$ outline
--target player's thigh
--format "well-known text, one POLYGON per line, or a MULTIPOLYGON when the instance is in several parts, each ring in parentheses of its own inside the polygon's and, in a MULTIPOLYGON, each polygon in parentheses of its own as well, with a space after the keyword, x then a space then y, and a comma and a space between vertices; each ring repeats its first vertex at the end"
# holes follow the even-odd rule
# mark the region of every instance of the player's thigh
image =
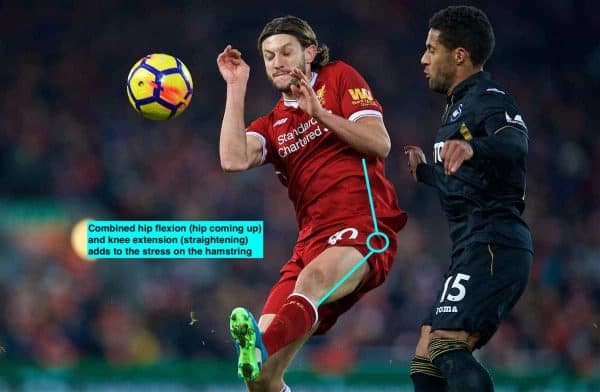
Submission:
MULTIPOLYGON (((354 267, 365 257, 355 248, 348 246, 333 246, 326 249, 312 260, 303 269, 298 277, 295 288, 295 292, 300 292, 307 296, 316 303, 354 267)), ((364 261, 327 299, 324 303, 328 303, 333 302, 342 298, 354 291, 362 281, 368 273, 370 268, 365 259, 364 261)))

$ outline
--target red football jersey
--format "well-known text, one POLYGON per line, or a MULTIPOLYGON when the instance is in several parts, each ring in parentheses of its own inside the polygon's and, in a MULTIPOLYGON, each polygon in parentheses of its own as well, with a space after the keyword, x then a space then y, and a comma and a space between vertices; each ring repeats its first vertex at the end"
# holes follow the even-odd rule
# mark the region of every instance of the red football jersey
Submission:
MULTIPOLYGON (((314 118, 299 109, 296 102, 281 98, 270 113, 253 121, 247 128, 248 133, 259 138, 263 145, 263 163, 272 163, 282 183, 288 187, 288 194, 294 206, 300 231, 299 239, 307 238, 329 224, 361 216, 371 217, 371 212, 361 158, 366 158, 370 183, 377 219, 397 232, 406 222, 405 213, 399 209, 394 188, 385 176, 383 162, 380 158, 367 157, 355 150, 314 118)), ((367 83, 355 69, 345 63, 337 61, 328 63, 317 73, 312 74, 311 83, 322 106, 333 113, 352 121, 368 116, 382 117, 382 108, 374 98, 367 83)))

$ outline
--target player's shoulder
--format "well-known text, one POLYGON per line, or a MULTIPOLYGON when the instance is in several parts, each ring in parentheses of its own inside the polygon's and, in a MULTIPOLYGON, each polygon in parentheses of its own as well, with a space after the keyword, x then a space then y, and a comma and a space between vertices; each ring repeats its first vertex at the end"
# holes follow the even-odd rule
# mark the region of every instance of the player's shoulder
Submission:
POLYGON ((349 64, 339 60, 331 61, 324 65, 318 73, 325 75, 330 74, 341 74, 347 72, 357 72, 357 70, 349 64))
POLYGON ((516 101, 509 91, 499 83, 489 77, 487 78, 481 78, 475 86, 472 92, 480 108, 484 110, 490 107, 516 107, 516 101))
POLYGON ((251 124, 255 127, 259 127, 262 129, 266 129, 274 124, 283 116, 284 106, 282 99, 279 99, 271 111, 254 119, 251 124))
POLYGON ((481 78, 475 87, 475 93, 480 96, 489 96, 501 98, 510 97, 510 95, 506 88, 502 86, 497 82, 492 79, 487 79, 481 78))

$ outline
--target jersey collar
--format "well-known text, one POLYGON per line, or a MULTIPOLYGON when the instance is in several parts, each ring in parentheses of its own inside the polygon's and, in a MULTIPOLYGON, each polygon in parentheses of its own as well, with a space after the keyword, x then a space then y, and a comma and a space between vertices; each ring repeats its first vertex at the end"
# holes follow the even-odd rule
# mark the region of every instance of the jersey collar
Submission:
POLYGON ((491 80, 491 75, 487 72, 481 71, 472 75, 457 85, 453 90, 452 94, 447 97, 447 102, 455 102, 464 96, 469 89, 478 83, 483 80, 491 80))
MULTIPOLYGON (((284 106, 294 108, 294 109, 298 108, 298 101, 296 100, 291 100, 283 98, 282 97, 284 106)), ((318 76, 318 72, 311 72, 311 78, 310 83, 311 87, 314 87, 314 85, 318 76)))

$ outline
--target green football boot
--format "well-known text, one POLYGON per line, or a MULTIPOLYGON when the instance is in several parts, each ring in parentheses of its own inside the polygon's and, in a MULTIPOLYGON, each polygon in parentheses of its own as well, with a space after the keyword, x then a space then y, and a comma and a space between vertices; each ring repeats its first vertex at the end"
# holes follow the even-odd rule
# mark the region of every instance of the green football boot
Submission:
POLYGON ((252 381, 259 377, 262 367, 263 362, 267 360, 268 354, 262 341, 261 334, 258 325, 250 311, 242 307, 238 307, 233 310, 230 317, 230 332, 233 339, 239 355, 238 362, 238 373, 239 377, 246 381, 252 381))

